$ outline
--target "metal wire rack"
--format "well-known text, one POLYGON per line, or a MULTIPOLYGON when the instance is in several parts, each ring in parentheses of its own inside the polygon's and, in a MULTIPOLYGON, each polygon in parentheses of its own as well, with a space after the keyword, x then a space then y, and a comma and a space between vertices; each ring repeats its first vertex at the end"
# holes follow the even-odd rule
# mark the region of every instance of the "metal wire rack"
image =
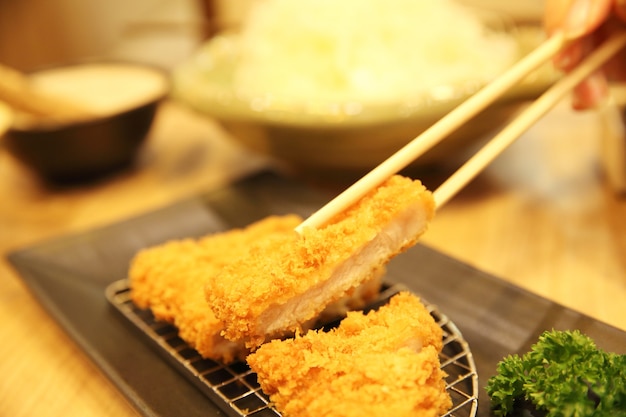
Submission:
MULTIPOLYGON (((263 393, 257 381, 256 375, 244 361, 227 364, 203 358, 179 337, 177 328, 171 324, 156 320, 150 311, 137 308, 130 299, 130 291, 127 279, 114 282, 107 287, 106 296, 111 305, 132 323, 148 341, 156 346, 165 359, 183 374, 222 410, 227 415, 233 417, 274 417, 282 415, 273 408, 267 395, 263 393)), ((447 373, 446 388, 452 399, 453 407, 441 417, 474 417, 477 411, 478 391, 478 379, 475 364, 469 347, 454 323, 438 310, 436 306, 422 300, 443 331, 443 349, 440 355, 441 368, 447 373)), ((385 304, 389 298, 401 290, 408 290, 403 285, 385 285, 378 299, 367 308, 371 309, 385 304)))

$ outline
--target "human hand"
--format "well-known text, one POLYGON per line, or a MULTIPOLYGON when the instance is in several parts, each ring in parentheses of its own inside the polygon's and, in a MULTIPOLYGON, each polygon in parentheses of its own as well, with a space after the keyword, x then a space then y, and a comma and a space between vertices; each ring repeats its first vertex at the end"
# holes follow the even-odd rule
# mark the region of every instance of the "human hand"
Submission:
MULTIPOLYGON (((621 28, 626 28, 626 0, 546 0, 544 18, 544 26, 549 35, 561 30, 567 38, 573 39, 572 43, 555 57, 554 63, 557 68, 566 72, 574 68, 591 51, 608 36, 613 32, 621 28)), ((609 63, 586 79, 573 90, 572 105, 574 109, 588 109, 597 106, 608 97, 608 84, 607 79, 626 80, 626 52, 622 52, 612 59, 609 63)))

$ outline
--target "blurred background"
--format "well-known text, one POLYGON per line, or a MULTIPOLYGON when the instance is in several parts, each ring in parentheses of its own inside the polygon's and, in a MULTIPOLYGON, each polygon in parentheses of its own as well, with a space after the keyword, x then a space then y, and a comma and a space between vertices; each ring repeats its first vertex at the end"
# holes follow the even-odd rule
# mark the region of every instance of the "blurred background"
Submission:
MULTIPOLYGON (((0 62, 24 71, 30 71, 55 64, 87 58, 98 57, 128 59, 171 68, 190 56, 203 40, 217 31, 237 25, 255 0, 103 0, 93 1, 71 0, 0 0, 0 62)), ((537 20, 542 15, 543 0, 529 0, 522 2, 504 2, 497 0, 463 0, 464 3, 490 9, 504 11, 519 20, 537 20)))

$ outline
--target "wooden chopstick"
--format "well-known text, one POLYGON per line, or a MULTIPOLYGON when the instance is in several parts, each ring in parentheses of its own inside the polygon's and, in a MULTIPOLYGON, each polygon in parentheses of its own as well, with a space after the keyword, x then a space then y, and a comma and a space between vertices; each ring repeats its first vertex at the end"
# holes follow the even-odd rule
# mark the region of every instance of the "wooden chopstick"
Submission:
POLYGON ((550 110, 569 92, 583 80, 591 74, 626 45, 626 31, 615 34, 594 51, 581 63, 573 70, 561 79, 531 104, 477 152, 463 165, 432 193, 438 209, 442 206, 466 185, 534 123, 550 110))
MULTIPOLYGON (((307 227, 317 228, 323 225, 334 216, 347 208, 371 190, 408 165, 490 104, 501 95, 534 70, 551 58, 566 45, 567 39, 560 33, 556 33, 501 75, 458 106, 394 154, 302 222, 295 229, 299 234, 307 227)), ((608 41, 591 56, 577 69, 551 88, 537 104, 532 106, 507 128, 480 151, 456 172, 435 191, 434 196, 438 207, 444 204, 474 177, 518 136, 555 104, 561 97, 623 47, 624 41, 621 36, 616 36, 608 41)))
POLYGON ((562 34, 558 33, 548 39, 506 71, 466 100, 372 170, 298 225, 295 230, 300 233, 307 227, 317 228, 323 225, 335 215, 344 210, 364 196, 367 192, 379 185, 391 176, 407 166, 416 159, 438 143, 464 123, 483 110, 506 91, 561 50, 567 41, 562 34))

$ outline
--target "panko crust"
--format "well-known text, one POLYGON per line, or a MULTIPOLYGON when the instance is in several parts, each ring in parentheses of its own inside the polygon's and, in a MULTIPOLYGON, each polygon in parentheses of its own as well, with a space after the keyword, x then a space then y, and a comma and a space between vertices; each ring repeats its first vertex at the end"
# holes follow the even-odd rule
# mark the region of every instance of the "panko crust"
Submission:
MULTIPOLYGON (((229 341, 222 336, 224 325, 214 314, 204 295, 209 276, 218 273, 223 268, 248 252, 247 248, 254 242, 280 235, 292 235, 295 227, 303 220, 300 216, 293 215, 269 216, 244 228, 213 234, 197 239, 174 240, 138 252, 131 262, 129 276, 131 298, 138 307, 151 310, 157 319, 174 324, 179 329, 179 336, 204 357, 225 362, 244 359, 249 351, 242 341, 229 341)), ((316 319, 333 320, 344 315, 347 310, 360 308, 378 296, 384 269, 380 269, 369 280, 326 309, 319 317, 305 324, 306 328, 317 325, 316 319)))
POLYGON ((270 398, 276 408, 286 417, 309 417, 327 415, 342 417, 373 415, 439 417, 451 407, 451 400, 445 389, 445 373, 441 370, 438 355, 442 347, 442 330, 432 318, 417 296, 407 292, 401 292, 390 299, 388 304, 371 313, 352 312, 334 329, 328 332, 312 331, 293 339, 275 340, 265 344, 248 356, 247 361, 257 376, 262 389, 270 398))
POLYGON ((352 207, 333 218, 326 226, 316 229, 305 229, 301 235, 295 233, 277 235, 254 244, 244 256, 212 276, 206 292, 206 296, 216 316, 225 323, 224 336, 230 340, 245 340, 248 346, 253 348, 264 342, 272 334, 263 323, 270 311, 276 311, 273 315, 285 317, 295 316, 283 331, 292 332, 297 331, 300 324, 318 315, 325 306, 343 296, 346 292, 367 280, 373 271, 384 267, 391 258, 416 243, 434 214, 435 205, 431 194, 419 181, 396 175, 368 194, 352 207), (329 292, 324 286, 330 281, 333 274, 352 258, 360 256, 362 249, 377 238, 384 243, 400 244, 390 253, 384 248, 357 265, 365 271, 353 274, 351 287, 329 292), (312 292, 327 298, 321 303, 306 298, 312 292), (279 311, 289 303, 301 312, 279 311), (408 222, 416 230, 409 233, 404 229, 408 222))
POLYGON ((236 359, 243 359, 248 352, 242 343, 227 341, 221 335, 223 324, 214 315, 204 296, 205 287, 209 276, 215 273, 245 252, 250 243, 275 234, 291 234, 293 230, 302 220, 298 215, 269 216, 242 229, 235 229, 206 236, 199 239, 184 239, 171 241, 138 252, 132 260, 129 271, 129 278, 131 299, 139 308, 149 308, 157 319, 172 323, 179 329, 179 336, 195 349, 204 357, 229 362, 236 359))

